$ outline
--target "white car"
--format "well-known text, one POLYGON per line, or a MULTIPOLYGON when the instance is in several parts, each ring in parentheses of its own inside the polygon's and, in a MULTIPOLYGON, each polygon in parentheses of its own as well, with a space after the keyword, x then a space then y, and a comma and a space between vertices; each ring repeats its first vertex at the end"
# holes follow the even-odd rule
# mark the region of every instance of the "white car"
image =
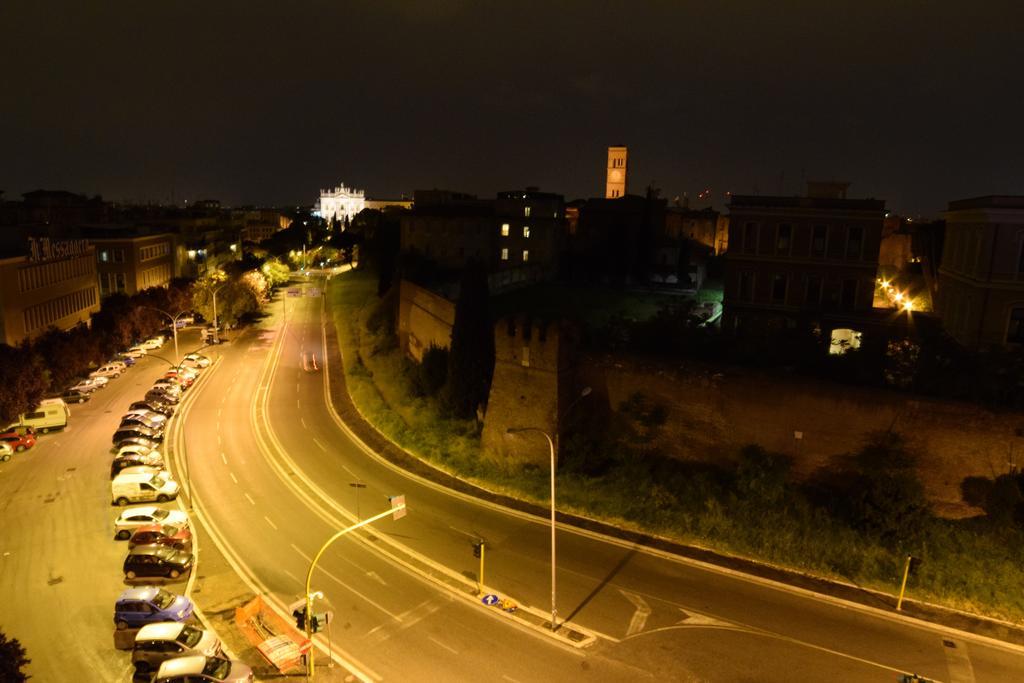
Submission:
POLYGON ((122 456, 129 455, 151 456, 162 460, 162 454, 156 449, 152 449, 139 445, 127 445, 118 449, 118 450, 114 457, 115 459, 122 456))
POLYGON ((182 389, 180 384, 168 379, 161 379, 153 384, 152 388, 168 393, 180 398, 182 389))
POLYGON ((163 344, 163 342, 156 338, 152 338, 143 342, 139 345, 148 351, 155 350, 159 349, 163 344))
POLYGON ((115 379, 119 377, 124 370, 124 368, 111 364, 106 364, 89 373, 89 378, 94 378, 101 377, 109 379, 115 379))
POLYGON ((104 365, 109 366, 113 366, 119 368, 122 373, 126 371, 128 367, 126 363, 120 360, 113 359, 106 362, 104 365))
POLYGON ((210 357, 197 353, 190 353, 185 356, 183 362, 187 362, 195 365, 201 368, 207 368, 211 363, 210 357))
POLYGON ((10 459, 14 452, 10 445, 6 443, 0 442, 0 462, 5 462, 10 459))
POLYGON ((136 359, 141 357, 147 355, 148 351, 146 347, 140 344, 131 347, 123 354, 136 359))
POLYGON ((77 391, 87 393, 91 393, 105 386, 107 382, 106 378, 96 377, 82 380, 68 389, 71 391, 77 391))
POLYGON ((152 524, 161 524, 179 527, 187 526, 189 521, 186 514, 177 510, 168 510, 153 506, 144 506, 124 510, 115 521, 115 537, 120 540, 127 540, 133 531, 139 527, 152 524))

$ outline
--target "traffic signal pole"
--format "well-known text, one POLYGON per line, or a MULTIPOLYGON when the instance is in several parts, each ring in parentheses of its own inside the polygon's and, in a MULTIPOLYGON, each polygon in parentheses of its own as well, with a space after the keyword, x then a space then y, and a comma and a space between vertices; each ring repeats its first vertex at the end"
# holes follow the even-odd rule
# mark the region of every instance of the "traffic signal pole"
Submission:
POLYGON ((304 623, 306 639, 311 643, 307 659, 308 665, 307 674, 311 680, 314 676, 315 671, 314 654, 312 643, 312 623, 313 619, 312 607, 313 595, 311 587, 312 574, 319 560, 328 547, 338 539, 352 531, 395 513, 397 519, 400 512, 404 513, 405 507, 404 496, 402 501, 387 510, 339 531, 329 538, 318 551, 311 562, 307 575, 305 585, 305 616, 304 623))

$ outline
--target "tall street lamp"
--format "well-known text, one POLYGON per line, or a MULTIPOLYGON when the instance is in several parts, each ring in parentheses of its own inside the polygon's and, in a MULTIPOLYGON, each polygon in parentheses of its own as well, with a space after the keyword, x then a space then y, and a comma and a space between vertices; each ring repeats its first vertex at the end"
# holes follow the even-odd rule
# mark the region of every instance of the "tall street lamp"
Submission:
POLYGON ((212 297, 214 324, 214 343, 219 343, 219 325, 217 313, 217 293, 222 289, 227 286, 228 282, 213 290, 212 297))
POLYGON ((172 332, 174 341, 175 353, 175 361, 178 361, 179 357, 177 326, 178 319, 188 311, 182 311, 175 315, 173 315, 159 308, 151 306, 141 306, 143 308, 155 311, 162 314, 171 321, 172 332))
MULTIPOLYGON (((556 629, 557 608, 556 577, 556 460, 554 440, 545 430, 535 427, 513 427, 506 430, 508 434, 513 434, 527 432, 537 432, 543 435, 548 442, 550 458, 550 499, 551 503, 550 518, 551 572, 551 631, 556 629)), ((577 402, 591 393, 591 387, 586 387, 564 412, 567 413, 577 402)))

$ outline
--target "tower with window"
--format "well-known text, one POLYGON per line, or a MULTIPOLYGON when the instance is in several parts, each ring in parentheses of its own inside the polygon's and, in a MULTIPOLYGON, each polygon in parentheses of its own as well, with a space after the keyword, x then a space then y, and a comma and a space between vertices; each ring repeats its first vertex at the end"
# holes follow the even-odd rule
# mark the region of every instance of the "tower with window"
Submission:
POLYGON ((627 190, 627 158, 628 150, 626 146, 609 146, 607 157, 606 192, 605 197, 611 199, 623 197, 627 190))

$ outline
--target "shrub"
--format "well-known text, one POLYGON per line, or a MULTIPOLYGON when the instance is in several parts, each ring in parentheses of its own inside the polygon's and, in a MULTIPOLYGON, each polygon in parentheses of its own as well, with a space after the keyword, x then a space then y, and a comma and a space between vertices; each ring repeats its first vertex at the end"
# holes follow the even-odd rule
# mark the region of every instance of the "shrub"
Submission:
POLYGON ((985 477, 971 476, 963 479, 960 486, 962 499, 971 506, 986 508, 987 504, 988 498, 993 486, 992 480, 985 477))
POLYGON ((416 379, 416 389, 424 396, 435 396, 445 384, 447 376, 449 354, 447 349, 431 344, 428 349, 424 352, 422 360, 417 368, 416 379))

